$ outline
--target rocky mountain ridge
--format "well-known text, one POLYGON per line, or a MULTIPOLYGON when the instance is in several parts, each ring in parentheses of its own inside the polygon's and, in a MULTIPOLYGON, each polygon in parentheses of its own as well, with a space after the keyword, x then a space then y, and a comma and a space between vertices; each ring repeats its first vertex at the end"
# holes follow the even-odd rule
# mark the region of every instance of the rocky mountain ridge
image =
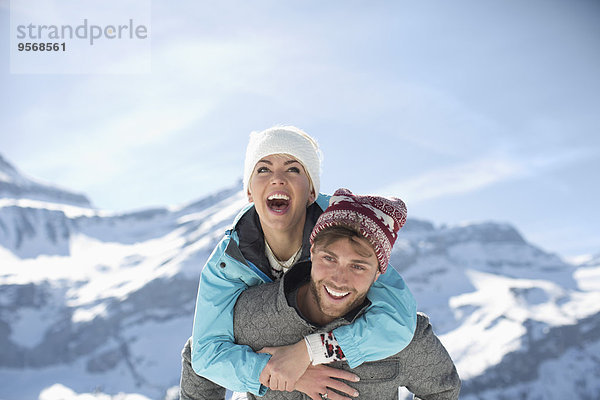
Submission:
POLYGON ((44 183, 25 176, 24 174, 19 171, 0 154, 0 199, 5 199, 10 198, 15 199, 26 198, 26 199, 56 202, 60 204, 65 204, 82 207, 91 207, 91 204, 85 195, 58 188, 56 186, 44 183))
MULTIPOLYGON (((37 191, 0 191, 0 399, 34 399, 57 383, 80 393, 137 393, 152 399, 173 398, 179 378, 180 350, 190 333, 199 273, 208 256, 245 201, 239 182, 230 188, 187 205, 117 214, 92 209, 87 202, 75 202, 63 189, 49 188, 42 200, 37 191)), ((600 399, 600 359, 595 356, 600 348, 600 263, 592 257, 582 265, 571 265, 555 255, 531 245, 511 224, 489 222, 440 228, 427 221, 410 219, 401 232, 392 255, 392 265, 401 272, 418 301, 419 309, 429 314, 435 330, 452 355, 463 381, 463 399, 555 399, 574 396, 580 399, 600 399)), ((11 174, 11 184, 29 182, 11 174)), ((1 171, 17 171, 3 166, 1 171)))

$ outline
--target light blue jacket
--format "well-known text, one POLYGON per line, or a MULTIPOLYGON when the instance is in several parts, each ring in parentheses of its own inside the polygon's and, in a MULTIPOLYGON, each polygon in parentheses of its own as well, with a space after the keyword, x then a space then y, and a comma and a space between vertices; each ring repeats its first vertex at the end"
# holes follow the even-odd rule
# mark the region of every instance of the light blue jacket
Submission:
MULTIPOLYGON (((243 251, 249 252, 245 246, 241 251, 238 224, 244 215, 249 220, 248 213, 252 211, 253 204, 248 204, 234 220, 233 229, 229 230, 210 256, 201 273, 194 319, 192 350, 192 367, 197 374, 233 391, 248 392, 261 396, 266 393, 267 388, 259 383, 259 376, 270 358, 268 354, 255 353, 250 347, 234 344, 233 311, 239 294, 249 287, 273 281, 270 277, 244 256, 243 251)), ((352 324, 336 328, 333 332, 345 355, 349 366, 353 368, 365 362, 383 359, 399 352, 412 340, 416 325, 416 303, 410 291, 397 271, 391 266, 373 285, 368 294, 371 305, 366 312, 352 324)), ((316 202, 318 206, 316 219, 328 205, 329 196, 320 194, 316 202)), ((258 244, 265 241, 258 226, 251 241, 258 244)), ((316 221, 308 218, 305 227, 305 239, 316 221)), ((305 241, 302 254, 308 254, 309 246, 305 241)))

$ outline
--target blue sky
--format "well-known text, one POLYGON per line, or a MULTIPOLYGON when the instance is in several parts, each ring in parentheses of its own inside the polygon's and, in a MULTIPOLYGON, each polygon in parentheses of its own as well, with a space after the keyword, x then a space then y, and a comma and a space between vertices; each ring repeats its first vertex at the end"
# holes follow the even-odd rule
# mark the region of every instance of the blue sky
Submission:
MULTIPOLYGON (((249 132, 278 124, 294 124, 317 138, 324 152, 322 190, 329 193, 342 185, 358 193, 381 193, 404 198, 411 216, 449 224, 488 220, 513 223, 532 243, 565 256, 600 252, 600 191, 595 172, 600 170, 600 17, 600 3, 591 0, 475 1, 241 1, 151 1, 151 73, 134 74, 11 74, 9 66, 9 1, 0 0, 1 35, 0 98, 0 153, 28 175, 86 194, 99 209, 129 210, 188 202, 234 184, 242 175, 243 155, 249 132)), ((125 53, 115 63, 128 59, 125 53)))

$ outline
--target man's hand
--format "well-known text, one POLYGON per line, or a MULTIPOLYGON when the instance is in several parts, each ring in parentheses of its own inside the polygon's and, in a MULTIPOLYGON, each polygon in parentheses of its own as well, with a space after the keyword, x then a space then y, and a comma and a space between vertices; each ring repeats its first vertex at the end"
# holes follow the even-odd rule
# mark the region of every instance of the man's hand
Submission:
POLYGON ((313 400, 322 400, 321 394, 327 394, 327 399, 334 400, 341 400, 348 399, 348 397, 335 393, 330 389, 335 389, 352 397, 358 396, 358 391, 341 381, 333 378, 341 379, 352 382, 357 382, 360 378, 352 373, 347 371, 322 365, 312 366, 312 364, 300 378, 296 385, 296 390, 300 391, 306 394, 313 400))
POLYGON ((259 353, 267 353, 273 355, 262 372, 259 379, 261 384, 268 386, 271 390, 290 391, 295 390, 296 383, 306 370, 310 363, 310 359, 304 339, 295 344, 286 346, 274 347, 266 347, 260 350, 259 353))

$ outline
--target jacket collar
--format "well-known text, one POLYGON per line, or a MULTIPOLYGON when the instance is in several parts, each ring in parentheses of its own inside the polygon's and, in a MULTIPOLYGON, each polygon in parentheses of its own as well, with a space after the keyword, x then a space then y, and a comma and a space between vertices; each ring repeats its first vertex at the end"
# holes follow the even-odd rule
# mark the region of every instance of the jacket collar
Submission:
MULTIPOLYGON (((253 204, 249 203, 238 215, 234 221, 234 229, 238 234, 239 241, 238 247, 245 259, 251 262, 272 279, 274 279, 269 267, 269 263, 265 253, 264 234, 261 226, 259 217, 253 204)), ((319 195, 320 200, 315 202, 307 208, 307 213, 303 233, 301 257, 300 255, 299 262, 305 261, 310 258, 310 234, 317 220, 324 210, 320 207, 324 199, 328 200, 328 196, 319 195)))

